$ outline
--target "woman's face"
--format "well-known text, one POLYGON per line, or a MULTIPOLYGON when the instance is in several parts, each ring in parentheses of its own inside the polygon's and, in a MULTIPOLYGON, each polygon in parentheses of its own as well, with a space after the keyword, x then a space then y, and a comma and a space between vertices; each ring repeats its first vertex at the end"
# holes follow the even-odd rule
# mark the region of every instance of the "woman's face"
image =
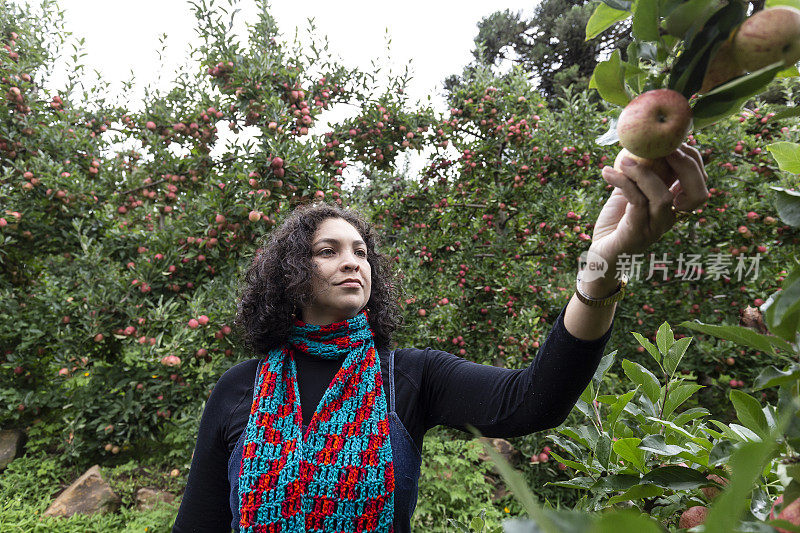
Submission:
POLYGON ((357 229, 342 218, 330 218, 321 222, 312 239, 312 264, 316 272, 312 279, 313 300, 311 305, 302 309, 302 319, 306 324, 325 325, 342 321, 353 317, 365 307, 369 299, 371 291, 371 267, 367 260, 367 247, 357 229), (342 283, 346 280, 356 280, 351 283, 342 283))

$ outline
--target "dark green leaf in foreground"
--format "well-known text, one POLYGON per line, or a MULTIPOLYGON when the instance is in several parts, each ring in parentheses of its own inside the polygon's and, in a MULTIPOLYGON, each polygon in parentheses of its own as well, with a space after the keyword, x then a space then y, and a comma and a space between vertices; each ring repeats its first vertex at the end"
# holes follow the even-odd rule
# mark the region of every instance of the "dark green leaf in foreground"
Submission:
POLYGON ((800 193, 797 191, 792 191, 785 188, 772 186, 770 188, 778 193, 776 204, 778 214, 782 221, 791 226, 796 228, 800 228, 800 193))
POLYGON ((723 339, 764 352, 771 355, 775 355, 775 347, 791 352, 792 350, 790 345, 778 338, 759 334, 751 329, 739 326, 719 326, 710 324, 706 324, 698 321, 685 321, 678 325, 706 334, 723 339))
MULTIPOLYGON (((797 342, 797 335, 800 328, 800 267, 796 267, 786 278, 782 284, 781 290, 771 294, 761 308, 764 313, 764 319, 769 330, 787 342, 797 342)), ((793 348, 787 351, 794 352, 793 348)))
POLYGON ((663 25, 666 32, 671 35, 680 38, 685 38, 686 34, 694 27, 702 27, 705 23, 713 14, 727 3, 727 0, 688 0, 679 4, 666 18, 663 25))
POLYGON ((745 101, 761 92, 773 80, 775 76, 783 67, 783 62, 778 62, 746 75, 741 76, 718 87, 698 98, 692 109, 693 114, 694 128, 699 129, 709 125, 737 111, 745 101))
POLYGON ((699 471, 690 468, 674 465, 653 469, 642 477, 642 482, 648 482, 666 489, 675 490, 691 490, 702 486, 708 484, 708 479, 699 471))

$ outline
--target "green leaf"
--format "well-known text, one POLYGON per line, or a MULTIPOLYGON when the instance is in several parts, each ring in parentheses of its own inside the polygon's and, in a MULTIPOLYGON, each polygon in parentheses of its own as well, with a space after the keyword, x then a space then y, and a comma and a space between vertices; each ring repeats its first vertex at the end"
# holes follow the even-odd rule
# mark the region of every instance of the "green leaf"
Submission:
MULTIPOLYGON (((470 529, 468 531, 474 530, 479 532, 482 531, 485 525, 485 521, 480 517, 474 517, 470 523, 469 526, 470 529)), ((485 515, 485 510, 486 509, 482 510, 482 515, 485 515)))
POLYGON ((607 419, 607 429, 610 435, 614 436, 614 429, 618 417, 625 407, 633 397, 636 391, 630 391, 619 397, 617 401, 611 406, 607 419))
POLYGON ((692 337, 684 337, 674 342, 670 347, 664 359, 664 368, 671 377, 677 369, 688 347, 692 340, 692 337))
POLYGON ((800 365, 793 363, 784 371, 780 370, 774 366, 770 366, 762 369, 755 381, 753 388, 756 391, 771 387, 780 386, 795 381, 800 380, 800 365))
POLYGON ((744 426, 758 434, 762 439, 768 434, 769 430, 766 418, 762 410, 760 402, 742 391, 735 390, 731 390, 729 397, 736 411, 738 419, 744 426))
POLYGON ((534 519, 508 519, 503 521, 502 532, 499 527, 497 533, 579 533, 589 531, 589 529, 596 520, 591 514, 579 512, 571 510, 561 510, 545 509, 543 512, 549 521, 550 526, 545 527, 541 523, 534 519), (554 529, 548 529, 552 526, 554 529))
POLYGON ((686 450, 682 446, 666 444, 664 436, 659 434, 653 434, 645 437, 639 446, 641 449, 655 453, 659 455, 668 457, 677 455, 686 450))
POLYGON ((546 483, 546 485, 552 485, 576 489, 588 489, 593 486, 595 482, 594 478, 586 476, 580 476, 567 481, 551 482, 546 483))
POLYGON ((591 487, 591 490, 602 492, 616 492, 626 490, 640 482, 640 478, 638 475, 622 474, 614 474, 599 478, 591 487))
POLYGON ((570 460, 551 450, 550 454, 553 458, 569 467, 574 469, 580 472, 590 475, 600 473, 597 469, 589 466, 582 462, 570 460))
POLYGON ((613 443, 613 450, 620 458, 634 465, 640 472, 644 472, 646 470, 644 460, 645 454, 644 450, 639 449, 638 446, 641 442, 641 439, 633 437, 619 439, 613 443))
POLYGON ((737 112, 745 101, 761 92, 774 78, 777 73, 783 69, 783 62, 777 62, 752 73, 736 78, 710 91, 697 99, 692 109, 695 128, 699 129, 707 126, 722 118, 737 112))
POLYGON ((757 433, 742 425, 734 423, 731 423, 729 426, 730 431, 735 435, 735 440, 747 441, 752 442, 760 442, 763 440, 757 433))
POLYGON ((686 34, 692 27, 702 27, 709 18, 718 10, 722 7, 727 4, 727 0, 690 0, 681 3, 667 16, 664 22, 664 28, 669 34, 682 39, 686 39, 686 34))
POLYGON ((659 419, 655 417, 647 417, 645 418, 663 425, 673 431, 685 436, 690 440, 702 446, 707 449, 711 449, 711 444, 705 439, 694 435, 684 428, 677 425, 670 421, 659 419))
POLYGON ((602 382, 603 378, 608 370, 612 365, 615 359, 617 353, 617 349, 607 354, 602 357, 594 374, 592 378, 592 382, 599 388, 600 383, 602 382))
POLYGON ((781 531, 785 531, 795 533, 800 533, 800 526, 795 525, 791 522, 787 520, 783 519, 776 519, 774 520, 769 520, 768 523, 771 526, 777 528, 781 528, 781 531))
POLYGON ((797 174, 800 173, 800 144, 788 142, 778 142, 767 145, 767 150, 772 154, 781 170, 797 174))
POLYGON ((796 191, 791 191, 785 188, 772 186, 770 188, 778 193, 776 204, 778 215, 785 223, 796 228, 800 228, 800 194, 796 191))
POLYGON ((610 27, 618 22, 626 19, 631 16, 630 11, 615 9, 604 3, 599 3, 587 22, 586 29, 586 35, 585 40, 587 41, 592 39, 603 32, 610 27))
POLYGON ((800 10, 800 0, 767 0, 764 7, 769 8, 781 5, 793 7, 800 10))
MULTIPOLYGON (((800 267, 796 267, 783 282, 781 290, 771 294, 761 308, 764 313, 764 319, 769 330, 783 339, 790 342, 796 342, 798 331, 800 327, 800 267)), ((793 349, 789 352, 794 353, 793 349)))
POLYGON ((663 530, 658 523, 653 519, 645 515, 633 510, 622 510, 618 511, 609 511, 602 514, 598 522, 588 533, 614 533, 634 531, 638 533, 659 533, 663 530))
POLYGON ((664 405, 664 409, 662 415, 663 419, 668 419, 669 415, 695 393, 704 387, 702 385, 694 384, 683 384, 669 391, 664 405))
POLYGON ((648 482, 666 489, 673 490, 692 490, 708 484, 708 480, 704 474, 694 469, 676 465, 671 465, 654 469, 649 472, 642 477, 642 482, 648 482))
POLYGON ((787 118, 792 118, 800 115, 800 106, 780 106, 775 108, 775 114, 773 119, 777 121, 787 118))
POLYGON ((702 407, 696 407, 694 408, 688 409, 675 416, 673 420, 674 423, 679 426, 684 425, 693 420, 704 416, 708 416, 711 412, 707 409, 702 407))
POLYGON ((630 11, 632 6, 633 2, 632 0, 600 0, 604 3, 610 7, 619 10, 630 11))
POLYGON ((644 483, 646 484, 635 485, 622 494, 611 497, 608 501, 608 505, 612 505, 623 502, 628 501, 659 496, 664 493, 664 489, 656 485, 644 483))
POLYGON ((796 77, 800 76, 800 72, 795 64, 781 71, 776 74, 776 78, 789 78, 796 77))
MULTIPOLYGON (((631 41, 627 49, 627 54, 628 62, 635 62, 636 58, 654 62, 658 61, 658 48, 654 43, 650 42, 631 41)), ((637 92, 641 90, 640 87, 637 92)))
POLYGON ((623 369, 625 373, 631 381, 640 386, 650 401, 654 403, 659 399, 660 393, 660 384, 653 373, 641 365, 626 359, 622 363, 623 369))
POLYGON ((791 347, 785 342, 778 338, 759 334, 751 329, 739 326, 718 326, 704 323, 697 321, 684 321, 678 325, 709 335, 726 340, 764 352, 770 355, 775 355, 775 347, 779 347, 783 349, 790 348, 786 351, 792 352, 791 347))
POLYGON ((654 359, 659 366, 659 368, 663 369, 661 363, 661 355, 656 347, 652 343, 637 332, 632 332, 632 334, 637 340, 647 351, 654 359))
POLYGON ((658 26, 659 18, 659 0, 637 0, 633 14, 632 29, 634 38, 640 41, 657 41, 659 38, 659 30, 658 26))
POLYGON ((720 440, 715 443, 709 454, 709 465, 713 465, 726 464, 734 450, 734 444, 728 440, 720 440))
POLYGON ((624 81, 624 69, 620 57, 620 50, 615 50, 611 57, 607 60, 597 64, 590 81, 590 88, 596 88, 600 94, 602 98, 611 103, 625 107, 629 102, 631 98, 626 89, 624 81))
POLYGON ((609 468, 609 464, 612 442, 610 436, 604 432, 598 439, 594 452, 597 460, 602 467, 607 470, 609 468))
POLYGON ((656 344, 661 354, 667 354, 670 348, 675 341, 673 332, 668 323, 665 320, 658 329, 656 336, 656 344))
POLYGON ((588 425, 572 427, 564 427, 559 429, 559 432, 580 443, 587 448, 592 449, 595 447, 599 435, 594 426, 588 425))
POLYGON ((590 382, 584 390, 580 397, 580 400, 588 404, 593 401, 594 397, 594 390, 593 383, 590 382))

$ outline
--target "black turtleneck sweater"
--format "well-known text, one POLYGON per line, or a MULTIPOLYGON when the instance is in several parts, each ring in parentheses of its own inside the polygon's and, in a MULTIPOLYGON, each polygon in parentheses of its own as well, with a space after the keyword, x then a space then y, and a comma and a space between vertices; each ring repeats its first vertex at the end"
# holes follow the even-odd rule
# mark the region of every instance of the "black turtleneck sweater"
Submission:
MULTIPOLYGON (((442 425, 466 431, 465 424, 472 424, 486 437, 515 437, 558 426, 566 417, 595 372, 614 325, 600 338, 590 341, 578 339, 567 331, 563 323, 564 306, 532 364, 522 369, 508 369, 475 363, 444 351, 428 348, 397 349, 395 353, 395 384, 396 412, 420 451, 426 431, 436 426, 442 425)), ((207 401, 201 420, 187 483, 172 533, 229 532, 232 518, 228 500, 230 489, 227 474, 227 464, 234 446, 247 423, 253 396, 253 387, 258 358, 241 362, 225 372, 218 381, 207 401)), ((309 423, 325 391, 342 364, 342 360, 327 360, 303 354, 295 356, 303 424, 309 423)), ((383 384, 388 384, 388 350, 378 350, 383 384)), ((384 392, 389 406, 389 387, 385 385, 384 392)))

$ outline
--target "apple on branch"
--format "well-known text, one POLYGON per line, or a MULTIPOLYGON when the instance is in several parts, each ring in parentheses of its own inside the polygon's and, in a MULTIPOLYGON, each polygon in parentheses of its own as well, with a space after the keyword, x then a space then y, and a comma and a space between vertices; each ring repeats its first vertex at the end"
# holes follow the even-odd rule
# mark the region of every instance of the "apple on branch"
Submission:
POLYGON ((734 53, 737 63, 744 69, 751 72, 758 70, 776 62, 783 61, 786 66, 794 65, 800 58, 800 10, 787 6, 775 6, 755 13, 743 22, 737 30, 733 40, 734 53))
POLYGON ((740 66, 736 60, 733 45, 731 40, 726 40, 715 53, 709 63, 700 88, 699 92, 704 93, 732 79, 745 74, 745 70, 740 66))

